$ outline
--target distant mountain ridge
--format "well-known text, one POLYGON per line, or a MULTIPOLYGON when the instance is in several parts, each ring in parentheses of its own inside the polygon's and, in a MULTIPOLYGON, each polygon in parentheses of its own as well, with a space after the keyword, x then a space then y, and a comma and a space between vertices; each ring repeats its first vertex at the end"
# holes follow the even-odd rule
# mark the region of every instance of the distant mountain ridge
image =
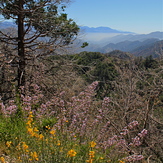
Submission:
POLYGON ((154 32, 147 34, 128 34, 126 35, 120 34, 110 38, 106 38, 102 40, 101 41, 105 44, 111 43, 115 43, 122 42, 127 40, 128 41, 144 41, 148 39, 153 39, 153 38, 161 40, 163 40, 163 32, 157 31, 155 32, 154 32))
POLYGON ((85 32, 88 33, 121 33, 128 34, 132 33, 133 35, 133 32, 124 31, 113 29, 109 27, 92 27, 84 26, 80 26, 80 30, 85 32))
POLYGON ((114 50, 119 50, 127 52, 130 52, 134 50, 132 49, 135 49, 141 46, 145 46, 155 43, 157 41, 159 41, 159 39, 151 38, 152 39, 148 39, 143 41, 142 42, 138 40, 136 41, 127 41, 129 40, 124 41, 114 44, 115 43, 110 43, 102 48, 104 51, 102 52, 106 53, 114 50))
MULTIPOLYGON (((83 31, 87 33, 120 33, 133 34, 133 32, 123 31, 118 30, 110 28, 111 27, 93 27, 83 26, 78 27, 80 28, 80 31, 83 31)), ((0 29, 2 29, 12 27, 16 27, 16 24, 12 22, 8 21, 3 21, 5 22, 0 22, 0 29)))
POLYGON ((14 27, 16 27, 16 24, 12 22, 8 21, 3 21, 5 22, 0 22, 0 29, 4 29, 14 27))

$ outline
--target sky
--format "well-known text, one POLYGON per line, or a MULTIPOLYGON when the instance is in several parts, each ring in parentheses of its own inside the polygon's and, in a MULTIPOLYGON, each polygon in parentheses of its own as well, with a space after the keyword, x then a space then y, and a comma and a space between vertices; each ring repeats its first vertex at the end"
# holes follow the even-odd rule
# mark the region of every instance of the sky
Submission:
POLYGON ((73 19, 77 24, 81 26, 98 27, 104 26, 105 27, 110 27, 110 28, 124 31, 128 31, 140 34, 145 34, 157 31, 163 31, 163 0, 72 0, 72 3, 67 7, 66 12, 68 15, 68 17, 73 19))

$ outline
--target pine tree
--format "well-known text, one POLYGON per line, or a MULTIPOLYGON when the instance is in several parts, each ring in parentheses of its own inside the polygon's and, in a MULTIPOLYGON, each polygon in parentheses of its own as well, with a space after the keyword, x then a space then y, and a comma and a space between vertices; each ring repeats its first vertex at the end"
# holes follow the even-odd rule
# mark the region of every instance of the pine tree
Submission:
POLYGON ((70 1, 60 0, 0 0, 0 14, 6 19, 12 19, 16 23, 17 27, 17 36, 13 37, 1 31, 0 32, 1 36, 0 37, 0 41, 9 44, 16 45, 17 49, 17 65, 18 71, 16 80, 18 88, 21 86, 25 86, 26 79, 25 78, 25 71, 27 60, 32 59, 33 55, 39 56, 43 54, 41 54, 41 49, 47 49, 43 55, 48 54, 54 53, 55 50, 67 45, 71 44, 76 37, 78 33, 79 29, 76 23, 72 19, 68 19, 66 14, 64 12, 66 5, 70 1), (46 38, 46 42, 40 38, 46 38), (26 52, 28 51, 33 53, 26 52))

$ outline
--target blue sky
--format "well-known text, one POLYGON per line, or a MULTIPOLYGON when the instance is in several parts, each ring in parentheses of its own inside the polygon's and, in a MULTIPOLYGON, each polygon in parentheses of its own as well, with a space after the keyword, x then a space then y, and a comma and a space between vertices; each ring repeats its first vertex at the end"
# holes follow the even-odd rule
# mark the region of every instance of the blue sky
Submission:
POLYGON ((163 0, 72 0, 72 2, 68 7, 66 10, 68 17, 74 19, 78 25, 93 27, 105 26, 108 27, 115 29, 126 31, 135 32, 135 33, 144 34, 156 31, 163 31, 163 0))

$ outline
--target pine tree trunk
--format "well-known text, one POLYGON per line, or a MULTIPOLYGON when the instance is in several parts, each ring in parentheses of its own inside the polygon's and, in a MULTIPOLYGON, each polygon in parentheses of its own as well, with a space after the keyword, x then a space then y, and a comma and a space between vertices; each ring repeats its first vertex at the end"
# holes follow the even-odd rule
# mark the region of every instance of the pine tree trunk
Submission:
POLYGON ((21 86, 25 86, 25 57, 24 42, 24 21, 23 6, 24 1, 23 0, 19 0, 19 8, 18 23, 18 54, 19 58, 18 69, 18 89, 21 86))

